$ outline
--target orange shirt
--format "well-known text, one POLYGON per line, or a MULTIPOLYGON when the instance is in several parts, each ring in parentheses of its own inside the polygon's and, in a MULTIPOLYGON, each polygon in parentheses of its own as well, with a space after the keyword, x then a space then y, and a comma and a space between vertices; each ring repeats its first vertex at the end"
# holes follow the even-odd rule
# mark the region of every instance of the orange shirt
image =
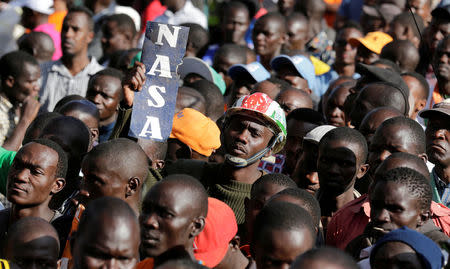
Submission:
POLYGON ((152 258, 147 258, 143 260, 137 264, 136 269, 153 269, 154 267, 154 259, 152 258))
POLYGON ((67 13, 67 11, 57 11, 50 15, 49 18, 49 23, 53 24, 58 32, 61 32, 62 28, 63 21, 67 13))
MULTIPOLYGON (((337 211, 335 215, 332 218, 328 225, 326 237, 326 244, 344 250, 348 243, 358 236, 362 234, 367 224, 370 220, 370 206, 368 196, 369 195, 365 194, 360 197, 350 202, 344 207, 337 211)), ((434 224, 438 227, 448 236, 450 235, 450 209, 441 204, 432 201, 430 210, 434 224)))

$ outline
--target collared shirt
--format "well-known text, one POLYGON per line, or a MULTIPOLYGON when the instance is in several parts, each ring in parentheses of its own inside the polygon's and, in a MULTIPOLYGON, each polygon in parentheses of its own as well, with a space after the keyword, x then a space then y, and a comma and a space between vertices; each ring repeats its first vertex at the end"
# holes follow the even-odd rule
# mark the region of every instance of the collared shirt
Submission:
POLYGON ((85 96, 87 90, 88 82, 91 76, 104 68, 98 63, 94 57, 92 57, 90 62, 84 69, 74 76, 70 72, 61 60, 45 63, 41 66, 42 74, 42 85, 40 93, 40 97, 41 109, 49 111, 53 111, 56 104, 59 100, 66 96, 75 94, 85 96))
POLYGON ((9 138, 19 121, 19 117, 15 113, 15 109, 9 100, 5 97, 0 95, 0 145, 3 145, 7 138, 9 138))
POLYGON ((440 201, 441 203, 448 207, 450 204, 450 184, 445 182, 439 178, 435 171, 435 169, 433 169, 431 175, 432 180, 434 180, 434 183, 436 188, 439 195, 440 201))
MULTIPOLYGON (((370 205, 368 195, 366 194, 352 201, 336 212, 329 223, 326 236, 326 244, 344 250, 348 243, 358 236, 362 234, 366 226, 370 220, 370 205)), ((450 235, 450 209, 443 205, 432 201, 430 209, 431 213, 431 218, 434 224, 438 227, 448 236, 450 235)))
POLYGON ((174 13, 170 10, 166 10, 162 15, 157 17, 154 21, 157 22, 166 23, 176 25, 187 23, 195 23, 201 26, 206 29, 208 28, 207 19, 205 15, 202 11, 197 8, 188 0, 185 4, 181 9, 174 13))

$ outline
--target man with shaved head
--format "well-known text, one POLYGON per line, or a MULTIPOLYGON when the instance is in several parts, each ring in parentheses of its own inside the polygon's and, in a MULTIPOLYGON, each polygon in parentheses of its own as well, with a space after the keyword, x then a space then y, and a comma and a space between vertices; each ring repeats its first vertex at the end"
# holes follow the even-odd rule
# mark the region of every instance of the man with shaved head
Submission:
POLYGON ((281 107, 284 111, 286 116, 292 111, 298 108, 306 108, 313 109, 313 102, 309 93, 305 93, 307 92, 291 87, 288 89, 283 91, 277 96, 275 100, 279 103, 281 107))
POLYGON ((137 143, 125 138, 118 138, 98 145, 91 150, 84 158, 82 162, 83 181, 82 182, 82 192, 88 200, 87 202, 103 196, 109 196, 116 197, 123 200, 128 203, 133 210, 137 213, 139 212, 139 204, 141 200, 141 190, 143 183, 147 176, 149 163, 148 158, 143 150, 137 143))
POLYGON ((381 124, 381 123, 390 118, 398 117, 404 115, 395 108, 389 107, 380 107, 372 110, 364 117, 359 127, 359 131, 364 135, 369 146, 372 137, 377 129, 381 124))
POLYGON ((19 266, 21 268, 59 268, 60 264, 59 257, 59 240, 57 232, 51 224, 42 218, 34 217, 26 217, 14 223, 9 230, 6 245, 5 258, 13 265, 19 266))
POLYGON ((27 52, 36 58, 37 61, 41 64, 45 62, 51 61, 55 50, 54 46, 53 41, 49 35, 43 32, 32 32, 19 39, 18 44, 19 50, 27 52))
POLYGON ((353 108, 350 113, 350 117, 352 125, 359 129, 362 120, 366 114, 375 108, 385 106, 395 108, 407 116, 409 112, 409 101, 408 103, 409 93, 406 85, 401 87, 393 83, 385 82, 377 82, 366 85, 356 97, 353 108))
POLYGON ((111 197, 103 197, 92 202, 88 205, 81 218, 77 231, 73 237, 71 244, 74 263, 74 269, 107 268, 116 268, 129 269, 134 268, 139 259, 139 227, 138 220, 133 209, 126 203, 120 199, 111 197))
POLYGON ((413 72, 419 63, 420 57, 418 49, 408 40, 395 40, 385 45, 381 51, 380 58, 387 59, 392 61, 397 64, 401 71, 402 72, 413 72))
POLYGON ((88 128, 90 132, 91 136, 90 144, 88 150, 91 150, 94 145, 98 144, 99 136, 99 111, 95 105, 91 102, 87 100, 74 100, 65 104, 59 109, 59 113, 63 114, 65 116, 70 116, 78 119, 82 121, 88 128))
POLYGON ((204 114, 206 113, 206 101, 203 95, 198 91, 190 87, 181 86, 178 90, 176 102, 175 113, 177 113, 183 109, 186 108, 192 108, 204 114))
POLYGON ((147 258, 138 265, 138 268, 152 268, 152 266, 162 262, 160 259, 164 253, 176 247, 181 247, 185 249, 194 260, 193 247, 194 238, 204 229, 208 208, 208 196, 202 184, 194 178, 190 176, 181 174, 172 174, 156 184, 150 190, 145 197, 142 206, 142 212, 140 216, 141 234, 141 251, 142 257, 147 258))

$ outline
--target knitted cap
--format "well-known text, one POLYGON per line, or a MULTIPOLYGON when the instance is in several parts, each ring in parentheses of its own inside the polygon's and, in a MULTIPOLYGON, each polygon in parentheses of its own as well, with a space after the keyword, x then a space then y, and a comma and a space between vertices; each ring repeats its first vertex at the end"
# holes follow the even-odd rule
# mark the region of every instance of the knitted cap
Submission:
POLYGON ((197 152, 205 156, 210 156, 214 150, 220 147, 220 131, 216 123, 196 110, 189 108, 185 108, 174 115, 173 122, 172 131, 169 138, 175 138, 187 145, 197 152))

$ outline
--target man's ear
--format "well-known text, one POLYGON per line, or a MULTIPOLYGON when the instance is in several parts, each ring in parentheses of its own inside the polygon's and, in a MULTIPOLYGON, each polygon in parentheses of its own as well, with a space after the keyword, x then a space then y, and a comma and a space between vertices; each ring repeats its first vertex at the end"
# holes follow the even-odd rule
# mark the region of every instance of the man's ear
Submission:
POLYGON ((54 194, 58 193, 59 192, 63 189, 66 184, 66 180, 63 178, 57 178, 54 183, 52 187, 51 193, 54 194))
POLYGON ((90 44, 94 38, 95 34, 94 31, 90 31, 88 34, 88 44, 90 44))
POLYGON ((425 165, 428 161, 428 155, 427 157, 426 153, 422 153, 417 156, 422 159, 425 163, 425 165))
POLYGON ((240 242, 241 240, 239 236, 237 234, 230 242, 230 247, 232 250, 233 251, 240 251, 240 242))
POLYGON ((369 168, 369 164, 364 164, 360 166, 357 172, 357 176, 356 174, 357 179, 360 179, 361 178, 368 172, 369 168))
POLYGON ((426 99, 420 99, 422 100, 417 100, 419 101, 415 103, 415 107, 414 109, 416 113, 417 113, 425 108, 427 101, 426 99))
POLYGON ((430 210, 424 210, 420 213, 419 217, 418 224, 419 227, 423 225, 424 223, 430 219, 431 215, 431 214, 430 210))
POLYGON ((10 88, 12 88, 13 87, 15 83, 15 79, 14 77, 10 75, 11 76, 8 76, 5 80, 5 84, 10 88))
POLYGON ((192 238, 193 238, 199 235, 204 228, 205 226, 205 217, 197 217, 199 218, 195 218, 192 223, 192 229, 190 234, 192 238))
POLYGON ((126 197, 132 196, 134 194, 139 191, 139 186, 141 185, 141 181, 140 179, 136 177, 133 177, 128 180, 128 181, 126 189, 126 197))
POLYGON ((154 164, 152 165, 154 169, 158 169, 161 170, 163 169, 165 165, 165 161, 163 160, 156 160, 152 163, 154 164))
POLYGON ((268 157, 272 155, 272 149, 270 149, 264 156, 264 157, 268 157))

